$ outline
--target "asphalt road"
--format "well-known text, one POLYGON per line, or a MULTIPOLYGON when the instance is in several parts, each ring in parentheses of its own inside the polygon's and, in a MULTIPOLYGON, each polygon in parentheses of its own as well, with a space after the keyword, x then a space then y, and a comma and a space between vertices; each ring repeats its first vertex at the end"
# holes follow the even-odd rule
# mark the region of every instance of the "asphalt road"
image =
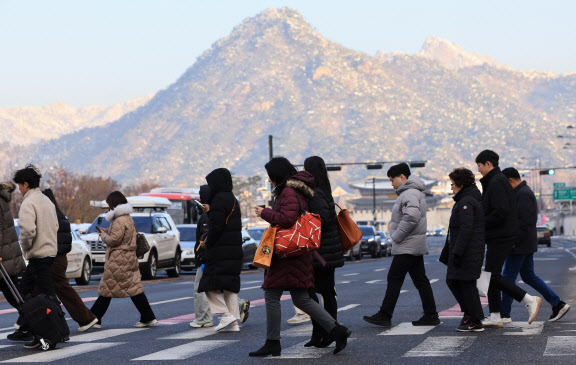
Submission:
MULTIPOLYGON (((132 363, 143 361, 166 364, 182 363, 245 364, 278 362, 304 364, 440 364, 451 363, 482 364, 571 363, 576 351, 576 309, 570 312, 559 322, 546 322, 551 312, 550 304, 544 303, 535 322, 531 326, 526 325, 527 312, 520 303, 515 303, 512 312, 513 323, 502 329, 489 329, 481 333, 460 333, 454 330, 460 321, 450 309, 457 304, 444 282, 446 268, 437 261, 444 238, 430 237, 429 242, 431 253, 425 260, 428 277, 431 281, 442 323, 436 327, 417 328, 411 326, 410 321, 418 319, 422 313, 418 292, 407 277, 394 316, 392 330, 364 323, 361 316, 374 314, 378 309, 386 289, 386 275, 392 258, 370 259, 366 255, 362 261, 350 262, 336 271, 336 278, 340 312, 339 321, 353 330, 348 347, 339 355, 332 355, 332 349, 307 349, 302 346, 310 337, 311 324, 289 325, 284 321, 295 314, 288 295, 283 302, 282 357, 262 359, 248 357, 248 352, 256 350, 265 342, 265 313, 263 293, 260 288, 263 278, 263 270, 245 271, 242 276, 242 289, 239 296, 253 302, 249 318, 239 333, 215 333, 213 329, 191 329, 188 324, 193 318, 193 274, 186 274, 176 279, 165 278, 145 283, 145 289, 160 324, 147 330, 133 327, 140 317, 129 299, 114 299, 103 321, 102 329, 79 333, 75 322, 69 321, 72 333, 68 342, 51 351, 31 350, 23 349, 22 344, 9 341, 4 337, 13 331, 12 326, 18 316, 6 302, 0 303, 0 362, 10 362, 71 364, 132 363)), ((567 303, 572 304, 576 291, 576 282, 572 279, 576 265, 576 242, 554 237, 552 248, 541 247, 535 257, 536 271, 567 303)), ((97 295, 95 284, 79 290, 87 305, 91 306, 97 295)), ((520 284, 533 294, 532 289, 520 284)))

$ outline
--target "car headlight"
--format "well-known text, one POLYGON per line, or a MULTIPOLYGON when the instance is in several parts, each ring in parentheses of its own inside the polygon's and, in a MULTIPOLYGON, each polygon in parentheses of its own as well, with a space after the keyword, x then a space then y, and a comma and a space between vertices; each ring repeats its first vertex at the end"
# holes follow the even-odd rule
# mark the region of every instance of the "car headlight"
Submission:
POLYGON ((373 242, 374 240, 374 238, 370 238, 369 240, 368 238, 368 242, 373 242))
POLYGON ((194 255, 195 251, 194 253, 194 249, 189 249, 185 251, 185 254, 188 255, 194 255))

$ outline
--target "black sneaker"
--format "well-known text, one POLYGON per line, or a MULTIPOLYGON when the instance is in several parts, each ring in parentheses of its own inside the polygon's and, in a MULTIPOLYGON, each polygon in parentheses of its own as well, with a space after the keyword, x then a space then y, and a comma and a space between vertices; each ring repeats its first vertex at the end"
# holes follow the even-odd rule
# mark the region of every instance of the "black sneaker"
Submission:
POLYGON ((377 313, 371 316, 364 316, 363 318, 366 322, 377 325, 387 327, 391 327, 391 317, 381 312, 377 312, 377 313))
POLYGON ((553 311, 552 315, 550 316, 549 321, 556 321, 562 318, 570 309, 570 305, 569 305, 562 301, 560 301, 558 305, 552 307, 553 311))
POLYGON ((435 326, 440 324, 440 320, 439 320, 438 316, 427 315, 423 315, 420 319, 416 321, 412 321, 412 325, 415 326, 435 326))
POLYGON ((469 324, 464 324, 457 327, 457 331, 462 332, 480 332, 484 331, 484 327, 483 327, 482 323, 467 323, 469 324))
POLYGON ((24 348, 31 349, 33 349, 39 347, 41 345, 40 341, 39 341, 35 338, 33 338, 32 342, 28 343, 24 345, 24 348))
POLYGON ((11 340, 12 341, 24 341, 26 342, 31 341, 34 339, 33 335, 26 331, 24 331, 20 329, 19 329, 14 332, 14 333, 7 335, 7 339, 11 340))

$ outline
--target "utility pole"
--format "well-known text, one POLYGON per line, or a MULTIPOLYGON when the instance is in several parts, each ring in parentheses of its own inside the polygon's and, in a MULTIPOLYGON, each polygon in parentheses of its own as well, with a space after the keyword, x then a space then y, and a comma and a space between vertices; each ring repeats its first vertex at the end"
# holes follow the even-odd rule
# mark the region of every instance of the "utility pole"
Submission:
POLYGON ((272 159, 273 157, 273 136, 271 135, 268 136, 269 152, 269 158, 272 159))
POLYGON ((376 201, 375 182, 375 177, 372 178, 373 182, 373 225, 376 229, 377 220, 376 211, 376 201))

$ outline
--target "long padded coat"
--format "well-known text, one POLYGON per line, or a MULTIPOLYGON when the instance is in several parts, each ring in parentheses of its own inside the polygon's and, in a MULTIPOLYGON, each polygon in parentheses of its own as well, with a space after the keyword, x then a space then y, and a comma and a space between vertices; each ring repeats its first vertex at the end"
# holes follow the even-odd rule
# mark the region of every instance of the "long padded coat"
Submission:
POLYGON ((111 222, 110 226, 107 233, 101 233, 102 240, 106 245, 106 258, 103 275, 99 285, 98 294, 102 296, 115 298, 132 297, 144 292, 141 282, 141 278, 138 261, 136 254, 136 241, 137 231, 132 217, 129 215, 134 210, 129 203, 120 205, 106 215, 106 219, 111 222))
MULTIPOLYGON (((298 197, 304 209, 308 209, 308 199, 312 198, 314 194, 312 187, 314 183, 314 178, 309 172, 303 171, 294 175, 283 184, 277 187, 280 191, 276 199, 273 209, 265 208, 262 212, 261 217, 270 224, 286 228, 292 227, 301 213, 301 209, 298 197)), ((312 259, 312 254, 306 254, 299 256, 288 258, 280 258, 274 253, 270 268, 266 270, 264 282, 261 288, 266 289, 279 288, 285 290, 303 288, 314 288, 314 277, 312 259)))
POLYGON ((242 267, 243 255, 242 245, 243 243, 241 229, 242 229, 240 207, 232 191, 233 187, 231 173, 227 169, 221 168, 213 171, 205 177, 210 189, 211 195, 208 230, 206 245, 205 266, 198 290, 200 292, 224 290, 236 293, 240 292, 240 275, 242 267))
POLYGON ((0 256, 2 259, 2 263, 10 276, 14 276, 18 275, 24 271, 26 266, 23 257, 21 248, 19 244, 16 230, 14 224, 14 220, 10 210, 9 202, 11 201, 11 193, 15 190, 16 186, 12 181, 8 181, 0 183, 0 256))

